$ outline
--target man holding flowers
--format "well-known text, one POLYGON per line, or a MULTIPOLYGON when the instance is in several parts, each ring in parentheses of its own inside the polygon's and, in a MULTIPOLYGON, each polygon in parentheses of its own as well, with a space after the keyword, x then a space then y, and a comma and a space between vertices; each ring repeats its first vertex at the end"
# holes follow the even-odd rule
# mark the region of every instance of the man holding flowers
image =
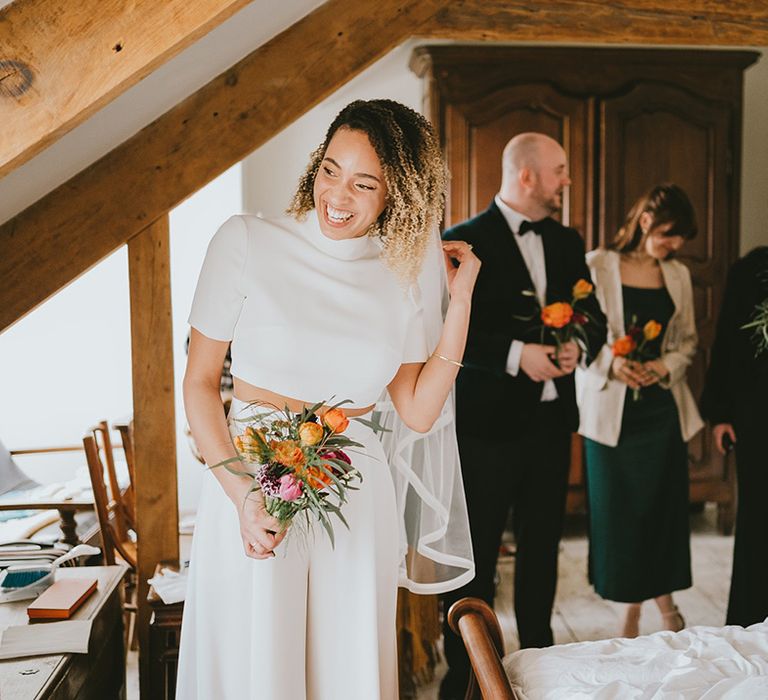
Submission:
MULTIPOLYGON (((521 647, 547 646, 553 643, 550 621, 557 576, 557 554, 564 513, 572 433, 578 425, 573 373, 579 361, 589 362, 590 352, 605 343, 604 317, 594 297, 579 233, 551 218, 561 209, 563 189, 570 184, 565 151, 556 141, 540 133, 522 133, 512 139, 503 151, 501 190, 485 212, 445 232, 446 240, 466 240, 484 263, 475 287, 464 365, 457 379, 457 427, 477 575, 470 584, 445 596, 445 606, 469 594, 493 604, 496 558, 510 507, 513 511, 516 544, 515 609, 521 647)), ((449 670, 441 686, 440 698, 462 697, 470 666, 460 641, 445 627, 445 647, 449 670)))

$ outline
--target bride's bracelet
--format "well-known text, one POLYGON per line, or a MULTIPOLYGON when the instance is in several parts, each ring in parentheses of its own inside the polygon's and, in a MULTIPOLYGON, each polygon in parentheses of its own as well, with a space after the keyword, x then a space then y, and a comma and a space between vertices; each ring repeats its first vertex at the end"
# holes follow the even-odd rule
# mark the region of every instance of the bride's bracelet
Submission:
POLYGON ((433 355, 438 358, 456 366, 461 368, 464 367, 463 363, 459 361, 451 359, 435 352, 433 355))

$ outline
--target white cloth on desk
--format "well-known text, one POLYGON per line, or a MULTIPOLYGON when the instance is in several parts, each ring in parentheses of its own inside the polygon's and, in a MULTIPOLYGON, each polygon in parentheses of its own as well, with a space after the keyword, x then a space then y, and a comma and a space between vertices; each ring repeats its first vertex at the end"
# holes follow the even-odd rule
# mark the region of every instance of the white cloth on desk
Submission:
POLYGON ((188 578, 188 570, 185 569, 181 572, 174 571, 164 568, 159 573, 147 581, 154 589, 157 594, 166 605, 172 604, 184 601, 186 597, 188 578))

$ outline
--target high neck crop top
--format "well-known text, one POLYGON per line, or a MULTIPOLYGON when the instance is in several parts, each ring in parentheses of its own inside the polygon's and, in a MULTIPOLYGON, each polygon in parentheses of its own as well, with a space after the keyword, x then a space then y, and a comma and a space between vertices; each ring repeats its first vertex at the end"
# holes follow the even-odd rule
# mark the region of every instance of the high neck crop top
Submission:
POLYGON ((368 236, 337 241, 324 235, 313 210, 304 223, 288 218, 271 221, 252 216, 233 216, 222 225, 211 240, 198 281, 188 323, 210 339, 232 342, 232 375, 252 385, 289 397, 309 402, 351 399, 350 408, 372 405, 403 363, 426 361, 428 355, 422 313, 413 291, 406 292, 394 273, 385 266, 378 241, 368 236))

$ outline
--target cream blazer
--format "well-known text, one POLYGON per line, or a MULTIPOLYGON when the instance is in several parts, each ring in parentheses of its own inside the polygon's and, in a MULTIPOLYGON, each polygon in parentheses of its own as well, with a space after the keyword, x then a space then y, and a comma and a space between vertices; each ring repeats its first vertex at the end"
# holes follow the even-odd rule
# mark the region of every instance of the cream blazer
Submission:
MULTIPOLYGON (((579 434, 609 446, 616 446, 620 435, 627 384, 608 377, 613 358, 611 346, 616 339, 626 334, 619 264, 620 256, 616 251, 600 249, 589 252, 586 257, 596 289, 597 298, 607 318, 607 341, 588 368, 576 370, 576 385, 580 416, 579 434)), ((661 346, 661 359, 671 373, 660 385, 671 391, 677 406, 683 440, 687 442, 704 426, 686 379, 686 372, 696 352, 698 339, 695 323, 692 286, 689 269, 677 260, 661 261, 661 269, 665 285, 674 304, 675 310, 663 334, 661 346)))

